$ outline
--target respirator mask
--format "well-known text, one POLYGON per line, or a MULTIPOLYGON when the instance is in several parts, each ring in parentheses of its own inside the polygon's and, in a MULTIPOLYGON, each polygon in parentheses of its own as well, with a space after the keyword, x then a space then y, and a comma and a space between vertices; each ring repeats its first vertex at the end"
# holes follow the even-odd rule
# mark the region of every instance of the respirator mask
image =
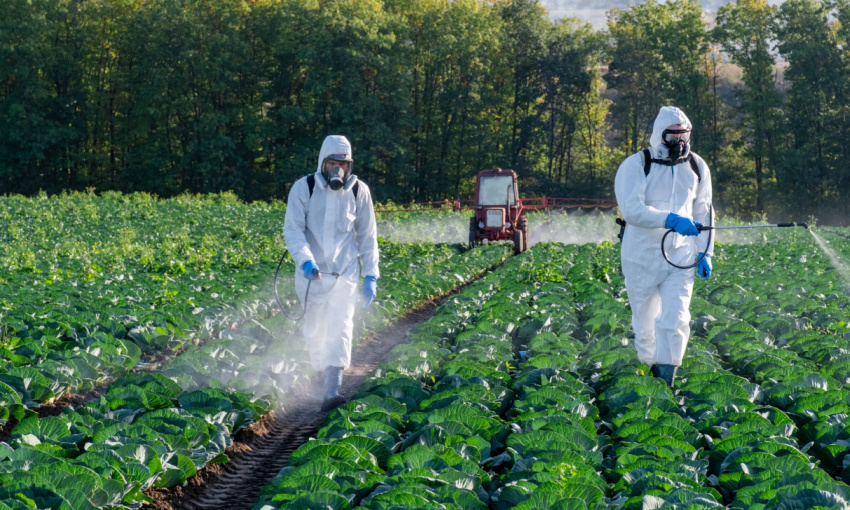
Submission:
POLYGON ((667 129, 662 132, 662 140, 666 148, 667 147, 669 156, 672 161, 675 161, 685 156, 689 153, 689 143, 691 130, 687 129, 667 129))
POLYGON ((339 190, 343 188, 351 175, 353 161, 349 154, 332 154, 325 158, 322 164, 322 169, 321 173, 331 190, 339 190))

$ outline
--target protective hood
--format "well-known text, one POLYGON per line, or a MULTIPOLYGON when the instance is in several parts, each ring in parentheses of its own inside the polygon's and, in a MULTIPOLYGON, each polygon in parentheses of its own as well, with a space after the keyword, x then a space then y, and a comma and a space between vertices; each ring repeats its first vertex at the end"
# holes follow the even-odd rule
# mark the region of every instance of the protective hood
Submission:
POLYGON ((650 144, 653 150, 654 157, 666 158, 668 155, 667 147, 663 144, 662 135, 663 131, 671 125, 680 124, 691 130, 692 125, 688 118, 683 111, 676 107, 670 106, 666 106, 661 108, 655 120, 650 140, 650 144))
POLYGON ((337 135, 326 136, 321 148, 317 164, 317 172, 321 174, 322 166, 323 161, 331 154, 347 154, 352 155, 352 147, 350 142, 345 136, 337 135))

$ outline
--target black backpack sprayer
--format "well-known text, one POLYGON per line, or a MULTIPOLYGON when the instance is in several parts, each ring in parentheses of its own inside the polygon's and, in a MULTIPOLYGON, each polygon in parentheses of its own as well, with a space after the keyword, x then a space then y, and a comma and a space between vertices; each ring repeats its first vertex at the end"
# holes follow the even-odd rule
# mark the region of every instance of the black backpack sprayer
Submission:
MULTIPOLYGON (((737 229, 754 228, 777 227, 803 227, 809 230, 809 225, 804 222, 785 222, 787 223, 744 225, 718 226, 708 226, 698 225, 697 230, 701 232, 711 230, 720 230, 737 229)), ((676 231, 673 229, 669 229, 662 238, 661 243, 661 250, 663 258, 671 265, 680 269, 688 269, 696 267, 704 258, 704 254, 707 253, 708 249, 713 240, 710 236, 705 247, 702 251, 703 256, 699 257, 693 264, 683 266, 673 263, 668 257, 665 250, 664 245, 667 236, 676 231)))
MULTIPOLYGON (((307 288, 305 294, 303 306, 301 314, 296 317, 289 314, 283 305, 279 296, 277 282, 279 272, 286 257, 289 255, 288 250, 285 250, 283 255, 280 260, 274 275, 273 286, 275 299, 278 305, 285 316, 291 320, 296 321, 301 320, 306 313, 308 299, 311 285, 313 280, 308 280, 307 288)), ((335 276, 338 280, 340 274, 336 272, 322 272, 317 269, 313 269, 313 275, 318 277, 322 274, 335 276)))

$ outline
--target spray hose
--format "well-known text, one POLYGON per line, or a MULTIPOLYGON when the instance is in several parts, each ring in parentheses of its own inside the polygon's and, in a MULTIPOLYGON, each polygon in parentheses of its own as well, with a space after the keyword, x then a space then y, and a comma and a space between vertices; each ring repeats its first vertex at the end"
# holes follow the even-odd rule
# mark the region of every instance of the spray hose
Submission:
MULTIPOLYGON (((711 230, 742 229, 747 228, 780 227, 791 227, 800 226, 809 229, 808 223, 802 222, 787 222, 785 223, 769 224, 747 225, 717 226, 708 226, 698 225, 696 229, 700 232, 711 230)), ((674 263, 668 258, 664 247, 667 236, 676 231, 673 229, 669 229, 662 238, 661 243, 661 251, 664 258, 668 263, 674 267, 681 269, 689 269, 697 266, 704 258, 713 240, 709 237, 701 256, 691 265, 681 266, 674 263)))
MULTIPOLYGON (((278 274, 284 260, 288 254, 288 250, 285 250, 280 260, 274 275, 273 286, 275 299, 283 314, 292 321, 297 321, 302 319, 306 313, 307 303, 311 285, 313 280, 312 279, 308 280, 307 286, 304 298, 302 313, 296 317, 294 317, 287 312, 280 299, 278 292, 277 284, 278 274)), ((320 279, 319 275, 322 274, 331 275, 339 278, 340 274, 336 272, 321 272, 317 269, 314 269, 312 274, 320 279)))

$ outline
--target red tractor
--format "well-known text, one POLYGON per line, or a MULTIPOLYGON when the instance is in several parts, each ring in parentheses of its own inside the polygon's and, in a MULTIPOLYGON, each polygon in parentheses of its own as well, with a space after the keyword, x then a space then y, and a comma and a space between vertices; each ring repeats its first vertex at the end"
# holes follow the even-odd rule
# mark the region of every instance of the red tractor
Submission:
POLYGON ((469 236, 469 244, 471 248, 485 239, 490 241, 505 240, 514 241, 514 252, 518 254, 526 250, 528 246, 528 222, 518 195, 517 186, 517 177, 514 171, 497 168, 482 171, 477 175, 475 190, 475 203, 474 207, 475 215, 470 219, 469 236))

